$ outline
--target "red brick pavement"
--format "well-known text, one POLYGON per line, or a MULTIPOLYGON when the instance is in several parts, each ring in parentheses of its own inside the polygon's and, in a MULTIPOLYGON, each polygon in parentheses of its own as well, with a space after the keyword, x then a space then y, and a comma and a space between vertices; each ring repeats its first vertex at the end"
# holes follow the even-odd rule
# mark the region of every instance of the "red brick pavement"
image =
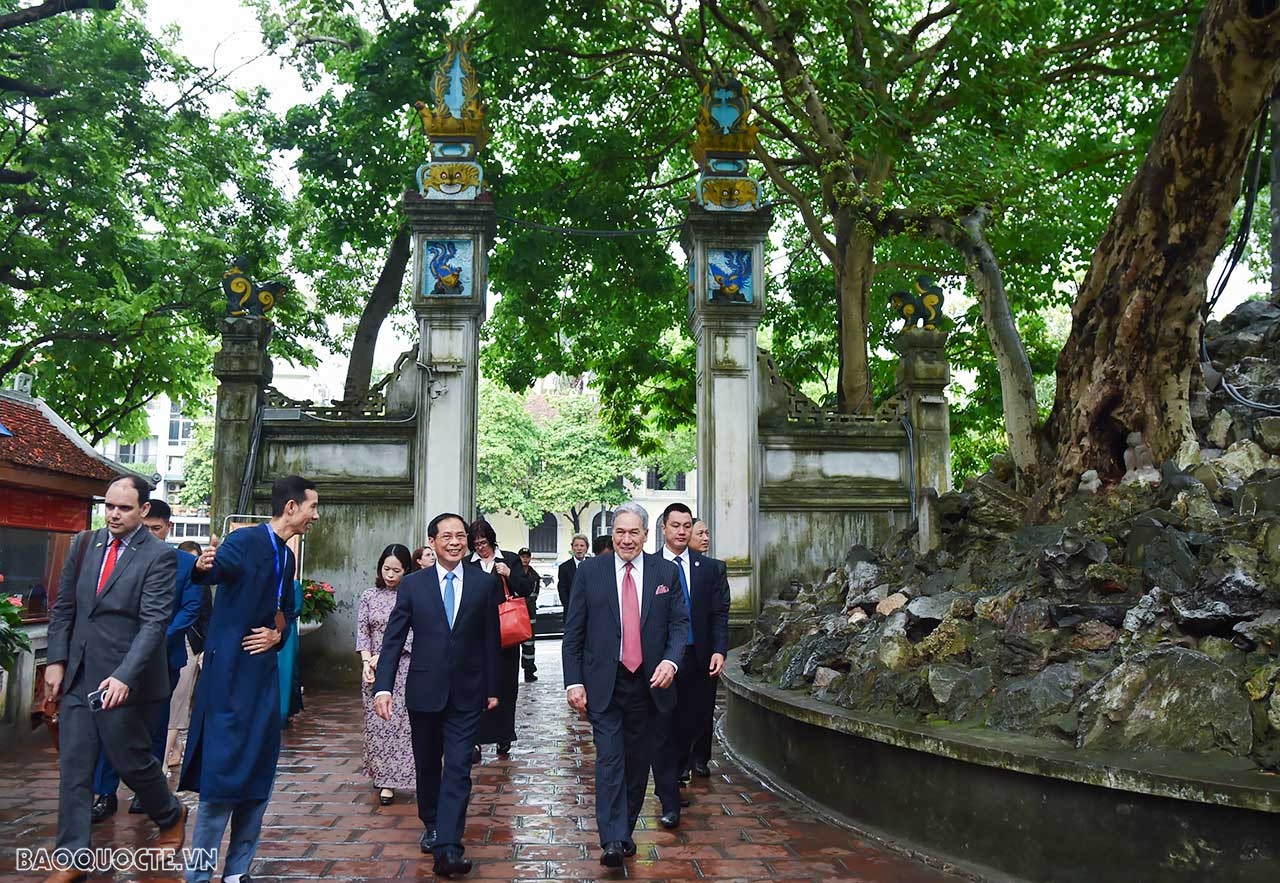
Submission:
MULTIPOLYGON (((518 738, 510 758, 497 759, 488 748, 482 765, 475 768, 465 853, 477 863, 468 880, 607 880, 822 881, 826 883, 954 883, 958 878, 891 852, 825 821, 792 800, 771 791, 716 751, 710 779, 694 779, 680 828, 670 833, 657 825, 657 801, 650 796, 635 837, 640 851, 620 872, 601 868, 593 805, 593 749, 589 724, 567 709, 560 684, 559 642, 538 642, 539 682, 521 687, 517 718, 518 738)), ((397 803, 383 808, 361 770, 361 711, 357 696, 330 692, 309 696, 307 709, 286 734, 278 776, 253 874, 254 883, 278 880, 382 881, 433 878, 430 858, 419 853, 420 824, 410 794, 397 795, 397 803)), ((41 875, 15 873, 15 848, 52 848, 56 818, 56 756, 39 745, 0 758, 0 875, 5 880, 40 880, 41 875)), ((95 827, 95 845, 141 845, 154 831, 144 817, 127 815, 127 791, 122 788, 119 814, 95 827)), ((161 879, 153 876, 95 876, 93 880, 161 879)), ((196 795, 182 795, 194 809, 196 795)))

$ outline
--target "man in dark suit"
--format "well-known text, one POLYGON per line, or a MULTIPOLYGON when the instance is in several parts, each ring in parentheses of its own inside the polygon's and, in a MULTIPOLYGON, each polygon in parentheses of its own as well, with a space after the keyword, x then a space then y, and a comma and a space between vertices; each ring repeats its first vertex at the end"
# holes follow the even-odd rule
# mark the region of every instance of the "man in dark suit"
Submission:
POLYGON ((429 543, 433 546, 438 563, 404 578, 386 628, 375 676, 374 711, 389 721, 396 666, 411 628, 414 638, 405 692, 417 777, 418 814, 426 829, 420 843, 422 850, 434 852, 433 871, 440 876, 468 873, 473 865, 463 857, 462 838, 471 788, 472 749, 483 713, 498 707, 501 639, 498 616, 499 590, 495 577, 480 568, 462 564, 467 551, 468 526, 461 516, 446 512, 433 518, 428 528, 429 543))
MULTIPOLYGON (((181 550, 176 550, 177 561, 173 615, 166 633, 166 643, 171 697, 187 658, 186 635, 198 618, 203 600, 203 587, 191 579, 196 556, 181 550)), ((117 794, 120 778, 104 752, 100 750, 94 777, 94 800, 91 817, 96 824, 117 811, 117 794)), ((165 541, 172 529, 171 507, 164 500, 150 500, 148 515, 143 520, 144 527, 158 540, 165 541)), ((156 704, 156 717, 152 724, 152 750, 163 769, 171 703, 167 701, 156 704)), ((132 815, 144 812, 140 798, 135 794, 128 809, 132 815)))
POLYGON ((562 654, 568 704, 591 720, 596 748, 596 817, 602 849, 601 864, 613 868, 621 867, 626 857, 636 854, 633 833, 642 804, 652 758, 654 725, 657 714, 675 707, 673 684, 689 631, 688 615, 675 566, 658 555, 644 554, 649 514, 636 503, 625 503, 616 509, 613 525, 614 554, 588 560, 578 568, 566 617, 562 654))
POLYGON ((586 536, 581 534, 575 534, 571 541, 572 557, 559 565, 558 572, 557 589, 563 610, 567 612, 572 587, 577 569, 585 559, 589 546, 589 542, 586 536))
POLYGON ((691 767, 701 775, 709 774, 706 764, 710 751, 710 739, 717 681, 723 667, 727 651, 730 592, 724 563, 691 550, 689 542, 694 522, 691 511, 682 503, 671 503, 662 515, 663 558, 679 567, 678 576, 690 610, 688 641, 676 680, 676 706, 673 713, 660 716, 659 745, 653 764, 655 791, 661 803, 660 825, 669 829, 679 826, 681 807, 688 802, 680 796, 678 781, 691 767), (700 754, 704 737, 706 755, 700 754))
MULTIPOLYGON (((47 697, 61 696, 59 815, 56 847, 75 853, 89 848, 93 773, 100 745, 160 830, 155 846, 175 850, 184 842, 187 811, 170 791, 160 764, 151 750, 150 723, 160 702, 168 702, 169 684, 165 636, 173 612, 176 565, 175 552, 148 532, 141 524, 148 511, 150 486, 137 475, 112 481, 105 494, 106 528, 79 534, 69 553, 50 620, 45 684, 47 697)), ((46 883, 69 883, 87 878, 87 871, 70 869, 52 873, 46 883)))

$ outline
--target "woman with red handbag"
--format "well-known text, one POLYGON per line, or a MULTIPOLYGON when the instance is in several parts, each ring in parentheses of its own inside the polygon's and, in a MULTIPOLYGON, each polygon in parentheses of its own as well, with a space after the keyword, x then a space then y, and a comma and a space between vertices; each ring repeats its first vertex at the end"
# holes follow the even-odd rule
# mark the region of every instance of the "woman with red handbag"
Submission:
POLYGON ((524 622, 528 622, 524 599, 534 592, 534 583, 525 575, 518 558, 513 554, 499 549, 494 529, 485 519, 478 519, 471 524, 468 536, 471 558, 469 563, 497 576, 503 594, 494 601, 499 605, 504 637, 501 658, 501 691, 498 708, 486 712, 478 730, 475 762, 479 762, 480 745, 495 744, 498 755, 507 755, 515 738, 515 706, 518 692, 521 640, 514 640, 519 636, 513 630, 508 636, 508 630, 521 627, 514 619, 522 609, 525 613, 524 622))

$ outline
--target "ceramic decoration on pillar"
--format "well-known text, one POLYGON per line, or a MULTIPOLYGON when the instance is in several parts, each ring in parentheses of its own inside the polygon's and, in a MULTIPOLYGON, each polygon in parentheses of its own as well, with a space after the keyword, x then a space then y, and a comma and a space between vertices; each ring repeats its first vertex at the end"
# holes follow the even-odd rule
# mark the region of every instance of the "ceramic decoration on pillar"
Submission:
POLYGON ((420 331, 418 362, 423 371, 419 388, 414 480, 416 534, 424 534, 428 519, 445 510, 472 516, 475 502, 475 451, 477 442, 479 329, 486 312, 487 253, 494 235, 495 211, 476 158, 488 137, 478 83, 469 56, 469 38, 449 37, 444 56, 432 79, 432 101, 415 103, 431 148, 431 158, 417 170, 417 192, 406 192, 402 207, 413 233, 413 304, 420 331), (428 461, 455 463, 457 469, 428 468, 428 461))
POLYGON ((432 147, 431 160, 419 167, 416 176, 420 194, 426 199, 460 201, 475 200, 483 189, 483 171, 475 158, 490 136, 484 121, 485 112, 480 100, 479 85, 469 56, 470 36, 451 36, 446 38, 447 53, 433 76, 431 104, 418 100, 415 104, 432 147))
POLYGON ((689 313, 697 346, 698 514, 707 521, 713 538, 712 554, 726 561, 731 591, 731 621, 738 626, 749 624, 757 613, 759 564, 755 554, 758 518, 758 369, 756 333, 764 311, 764 245, 772 219, 769 209, 761 205, 759 184, 747 175, 749 157, 755 145, 756 127, 751 123, 748 92, 735 77, 722 77, 704 88, 693 153, 699 167, 699 180, 687 210, 681 242, 689 264, 689 313))

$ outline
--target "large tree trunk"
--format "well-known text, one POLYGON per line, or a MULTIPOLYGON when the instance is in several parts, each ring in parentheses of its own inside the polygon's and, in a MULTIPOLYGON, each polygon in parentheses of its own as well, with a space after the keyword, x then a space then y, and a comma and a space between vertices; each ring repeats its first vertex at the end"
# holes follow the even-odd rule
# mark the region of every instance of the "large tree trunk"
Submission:
POLYGON ((370 387, 374 355, 379 330, 386 318, 399 300, 409 256, 409 232, 407 227, 401 227, 393 239, 386 261, 358 323, 352 345, 344 391, 344 401, 353 402, 364 398, 370 387))
POLYGON ((987 209, 978 209, 962 218, 958 228, 939 220, 944 229, 938 231, 942 238, 961 251, 971 281, 977 293, 986 333, 997 361, 1005 427, 1011 456, 1015 464, 1018 488, 1030 494, 1039 484, 1039 456, 1037 430, 1038 413, 1033 372, 1009 304, 999 263, 985 235, 987 209))
POLYGON ((838 390, 839 410, 851 413, 868 413, 874 405, 868 361, 868 340, 867 327, 869 295, 874 273, 874 239, 861 232, 841 236, 838 223, 836 240, 838 260, 834 267, 839 315, 840 376, 838 390))
POLYGON ((1143 165, 1122 196, 1073 306, 1073 327, 1058 362, 1056 398, 1047 433, 1060 494, 1072 488, 1082 472, 1093 467, 1111 479, 1122 474, 1126 434, 1140 430, 1158 461, 1173 455, 1181 442, 1192 435, 1188 403, 1190 374, 1197 361, 1197 338, 1208 273, 1226 237, 1231 211, 1237 199, 1253 127, 1280 78, 1280 0, 1209 0, 1200 21, 1189 60, 1177 80, 1143 165))

